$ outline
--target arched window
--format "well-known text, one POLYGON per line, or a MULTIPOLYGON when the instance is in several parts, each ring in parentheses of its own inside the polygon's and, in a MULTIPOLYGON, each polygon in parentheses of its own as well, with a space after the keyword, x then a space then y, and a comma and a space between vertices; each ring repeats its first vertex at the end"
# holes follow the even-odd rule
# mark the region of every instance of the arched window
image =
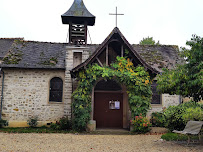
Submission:
POLYGON ((51 79, 50 82, 50 90, 49 101, 52 102, 62 102, 63 88, 63 83, 62 79, 58 77, 55 77, 51 79))

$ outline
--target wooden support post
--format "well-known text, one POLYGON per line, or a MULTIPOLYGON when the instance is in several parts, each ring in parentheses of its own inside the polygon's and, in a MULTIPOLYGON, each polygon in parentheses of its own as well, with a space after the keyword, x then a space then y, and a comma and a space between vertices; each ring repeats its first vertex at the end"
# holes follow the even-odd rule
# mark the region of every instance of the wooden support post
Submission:
POLYGON ((92 107, 91 116, 91 120, 93 120, 94 116, 94 86, 92 89, 91 102, 91 109, 92 107))
POLYGON ((69 22, 69 42, 71 45, 72 32, 72 22, 69 22))
POLYGON ((124 55, 124 49, 123 51, 124 48, 122 44, 121 49, 121 57, 125 56, 124 55))
POLYGON ((84 25, 85 31, 85 45, 87 45, 87 23, 86 21, 84 25))
POLYGON ((100 65, 101 66, 103 67, 103 65, 97 56, 96 58, 100 65))
POLYGON ((107 44, 106 51, 106 66, 108 66, 108 46, 107 44))

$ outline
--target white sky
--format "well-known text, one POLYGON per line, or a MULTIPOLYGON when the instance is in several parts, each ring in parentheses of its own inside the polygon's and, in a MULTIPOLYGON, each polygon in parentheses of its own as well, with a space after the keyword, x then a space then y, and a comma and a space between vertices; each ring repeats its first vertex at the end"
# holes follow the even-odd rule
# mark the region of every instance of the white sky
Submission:
MULTIPOLYGON (((92 14, 96 16, 96 22, 95 26, 89 28, 93 44, 100 44, 105 39, 115 26, 115 17, 108 14, 111 13, 115 13, 115 7, 118 6, 118 13, 123 13, 126 15, 118 17, 118 26, 121 31, 129 42, 132 44, 137 44, 145 37, 151 36, 157 41, 159 40, 161 44, 178 45, 180 47, 185 45, 186 40, 190 40, 193 33, 203 37, 203 0, 83 0, 87 8, 92 14)), ((73 0, 0 0, 0 37, 3 38, 24 37, 25 40, 29 40, 51 42, 66 42, 67 33, 68 31, 68 25, 63 25, 61 19, 61 15, 67 11, 73 3, 73 0)))

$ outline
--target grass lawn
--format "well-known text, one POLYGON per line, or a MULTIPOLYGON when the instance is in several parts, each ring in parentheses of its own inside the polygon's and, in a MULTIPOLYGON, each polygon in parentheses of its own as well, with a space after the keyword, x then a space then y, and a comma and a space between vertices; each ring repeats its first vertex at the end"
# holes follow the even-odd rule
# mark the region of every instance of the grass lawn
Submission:
POLYGON ((37 127, 35 128, 28 127, 24 128, 0 128, 0 132, 7 133, 73 133, 73 131, 59 130, 54 130, 50 128, 44 127, 37 127))
MULTIPOLYGON (((188 139, 187 135, 172 133, 167 133, 163 135, 162 134, 161 138, 167 141, 184 141, 188 140, 188 139)), ((194 135, 196 136, 191 136, 191 139, 194 140, 199 140, 199 139, 198 135, 194 135)), ((203 135, 201 135, 201 139, 203 139, 203 135)))

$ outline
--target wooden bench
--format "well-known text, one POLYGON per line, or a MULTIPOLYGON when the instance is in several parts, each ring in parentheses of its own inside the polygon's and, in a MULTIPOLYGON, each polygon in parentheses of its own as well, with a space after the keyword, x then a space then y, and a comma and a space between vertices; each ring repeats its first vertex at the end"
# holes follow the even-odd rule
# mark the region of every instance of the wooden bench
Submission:
POLYGON ((199 135, 199 141, 201 137, 201 130, 203 123, 203 121, 188 121, 183 131, 179 131, 175 130, 173 131, 174 133, 185 134, 188 136, 188 142, 187 144, 191 143, 190 142, 190 135, 199 135))

